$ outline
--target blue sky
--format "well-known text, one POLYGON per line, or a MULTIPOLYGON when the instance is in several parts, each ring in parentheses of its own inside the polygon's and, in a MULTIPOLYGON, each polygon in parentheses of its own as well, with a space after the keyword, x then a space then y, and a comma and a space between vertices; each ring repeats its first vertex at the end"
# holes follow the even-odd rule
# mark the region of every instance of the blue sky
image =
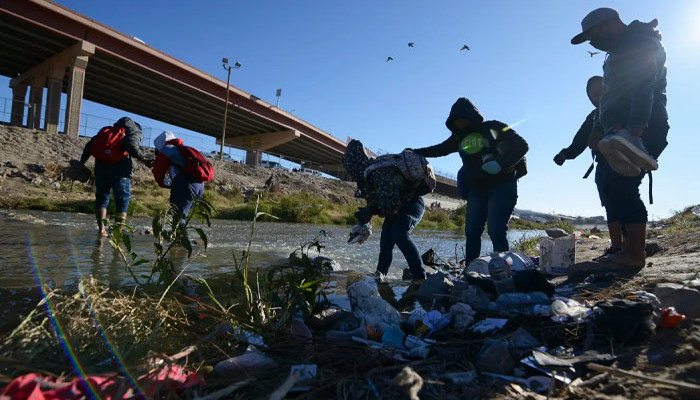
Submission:
MULTIPOLYGON (((219 60, 225 56, 244 65, 232 75, 232 84, 274 104, 276 88, 283 88, 281 107, 344 140, 348 135, 361 140, 370 148, 392 151, 438 143, 450 135, 443 123, 453 102, 460 96, 470 97, 487 118, 512 123, 525 120, 515 129, 530 143, 529 174, 520 181, 518 208, 578 215, 603 215, 593 181, 580 179, 590 163, 590 152, 558 168, 551 160, 568 143, 592 107, 584 94, 587 77, 600 73, 604 55, 588 56, 589 45, 572 46, 569 39, 580 30, 580 19, 597 6, 609 6, 618 9, 624 22, 658 18, 668 55, 669 146, 660 159, 660 170, 654 175, 655 203, 649 213, 657 218, 700 201, 700 185, 693 173, 700 143, 695 121, 700 83, 700 2, 690 0, 660 1, 414 1, 205 1, 101 1, 63 0, 59 3, 117 29, 205 71, 226 79, 219 60), (467 43, 472 51, 459 51, 467 43)), ((431 160, 436 168, 456 173, 461 164, 458 154, 431 160)), ((83 112, 114 118, 124 113, 86 102, 83 112)), ((11 97, 5 78, 1 79, 0 97, 11 97)), ((144 120, 144 126, 169 127, 162 122, 144 120)))

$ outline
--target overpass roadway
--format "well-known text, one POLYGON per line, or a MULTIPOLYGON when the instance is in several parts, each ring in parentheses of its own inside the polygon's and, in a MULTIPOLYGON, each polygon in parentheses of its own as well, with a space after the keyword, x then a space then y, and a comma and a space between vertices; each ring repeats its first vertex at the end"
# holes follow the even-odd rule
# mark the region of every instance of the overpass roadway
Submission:
MULTIPOLYGON (((77 137, 82 99, 88 100, 164 122, 220 139, 226 94, 226 82, 193 67, 136 39, 53 2, 45 0, 0 1, 0 74, 10 77, 13 93, 12 124, 23 125, 27 90, 32 107, 41 111, 44 91, 47 87, 44 130, 58 132, 61 93, 67 93, 67 99, 64 132, 77 137)), ((311 167, 341 178, 346 178, 341 163, 346 143, 309 123, 232 85, 229 90, 229 116, 227 120, 225 145, 247 150, 247 161, 258 164, 263 151, 270 151, 293 161, 304 160, 311 167)), ((456 182, 440 176, 437 192, 447 195, 456 195, 456 182)), ((27 126, 40 129, 41 114, 27 117, 27 126)))

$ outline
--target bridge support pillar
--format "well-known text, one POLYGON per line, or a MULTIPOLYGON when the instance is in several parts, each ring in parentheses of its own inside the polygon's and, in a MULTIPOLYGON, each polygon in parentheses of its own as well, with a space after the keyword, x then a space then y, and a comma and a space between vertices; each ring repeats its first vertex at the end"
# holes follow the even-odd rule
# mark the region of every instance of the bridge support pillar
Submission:
POLYGON ((82 40, 36 65, 10 81, 10 86, 13 90, 13 125, 21 125, 24 115, 24 92, 26 96, 26 87, 31 86, 29 102, 31 106, 27 125, 32 128, 39 129, 44 88, 48 79, 48 92, 45 116, 46 131, 57 132, 60 113, 60 102, 64 79, 68 68, 68 100, 66 109, 65 132, 76 137, 78 136, 80 116, 85 78, 85 71, 89 56, 95 53, 95 44, 82 40))
POLYGON ((261 164, 263 151, 253 150, 248 150, 247 149, 246 154, 245 164, 251 166, 258 166, 261 164))
POLYGON ((65 73, 65 69, 61 68, 57 68, 52 70, 48 80, 47 103, 45 113, 45 128, 48 133, 58 133, 58 128, 60 112, 60 107, 61 95, 63 87, 63 81, 65 73))
POLYGON ((46 81, 46 76, 37 76, 31 80, 31 84, 29 98, 30 107, 29 110, 29 114, 27 122, 27 127, 31 129, 40 129, 42 105, 43 101, 43 92, 46 81))
MULTIPOLYGON (((226 139, 225 144, 230 147, 240 148, 246 150, 246 165, 259 166, 262 159, 262 155, 264 151, 299 138, 301 135, 297 130, 287 130, 285 131, 273 132, 261 134, 232 137, 226 139)), ((217 139, 217 143, 220 144, 220 139, 217 139)))
POLYGON ((65 132, 68 136, 79 137, 79 126, 85 79, 85 69, 89 60, 87 56, 80 56, 75 58, 73 64, 69 66, 68 79, 68 93, 65 118, 65 132))
POLYGON ((11 125, 16 126, 22 126, 24 119, 25 106, 27 91, 27 85, 25 84, 23 85, 17 85, 12 88, 11 122, 11 125))

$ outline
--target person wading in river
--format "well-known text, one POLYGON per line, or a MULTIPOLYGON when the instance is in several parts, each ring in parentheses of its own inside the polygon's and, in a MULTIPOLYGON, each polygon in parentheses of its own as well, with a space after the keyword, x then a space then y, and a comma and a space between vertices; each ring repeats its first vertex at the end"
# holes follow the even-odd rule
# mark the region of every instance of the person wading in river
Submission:
POLYGON ((96 216, 99 234, 103 237, 108 236, 103 222, 106 218, 111 191, 114 195, 114 199, 117 224, 124 223, 129 205, 131 180, 134 167, 132 157, 145 163, 150 163, 144 157, 140 149, 142 134, 140 125, 127 117, 122 117, 114 125, 102 128, 85 146, 79 163, 84 167, 90 156, 95 157, 95 180, 96 216))
POLYGON ((154 141, 157 154, 152 170, 153 175, 159 186, 170 189, 170 203, 177 211, 177 218, 183 221, 194 204, 195 200, 204 196, 204 183, 213 179, 214 173, 212 165, 195 149, 185 146, 182 139, 176 138, 172 132, 164 130, 154 141))

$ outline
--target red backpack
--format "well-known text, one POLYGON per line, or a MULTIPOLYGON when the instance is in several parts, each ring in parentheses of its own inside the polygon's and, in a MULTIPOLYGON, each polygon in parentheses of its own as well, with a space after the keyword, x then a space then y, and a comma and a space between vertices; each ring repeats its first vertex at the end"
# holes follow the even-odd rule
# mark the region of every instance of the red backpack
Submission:
POLYGON ((123 159, 128 156, 128 152, 122 150, 122 142, 125 137, 126 133, 124 128, 119 128, 108 126, 101 129, 93 139, 90 149, 90 153, 95 159, 108 164, 115 164, 119 162, 123 159))
POLYGON ((178 149, 185 161, 181 169, 186 174, 200 182, 208 182, 214 179, 214 169, 212 164, 207 160, 204 157, 199 151, 191 147, 186 146, 177 146, 178 149))

